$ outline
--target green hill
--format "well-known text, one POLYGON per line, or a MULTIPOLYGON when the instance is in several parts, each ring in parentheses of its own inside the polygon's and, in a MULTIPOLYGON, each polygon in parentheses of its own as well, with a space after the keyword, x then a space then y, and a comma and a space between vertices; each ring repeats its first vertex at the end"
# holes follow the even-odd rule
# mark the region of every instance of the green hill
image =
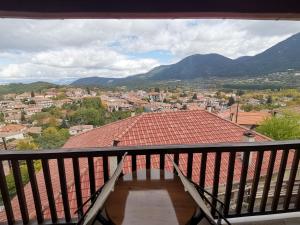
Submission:
POLYGON ((56 87, 58 87, 58 85, 46 82, 35 82, 27 84, 19 83, 13 83, 5 85, 0 85, 0 95, 2 95, 12 93, 17 93, 17 94, 21 93, 34 91, 35 92, 42 91, 40 90, 56 87))

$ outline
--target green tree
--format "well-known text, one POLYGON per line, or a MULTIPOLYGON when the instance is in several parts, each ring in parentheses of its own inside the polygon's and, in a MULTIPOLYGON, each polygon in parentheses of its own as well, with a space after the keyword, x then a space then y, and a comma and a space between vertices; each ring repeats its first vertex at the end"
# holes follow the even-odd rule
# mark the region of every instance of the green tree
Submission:
POLYGON ((91 92, 89 87, 88 87, 86 88, 87 94, 89 94, 90 96, 91 92))
POLYGON ((16 149, 19 150, 34 150, 38 149, 38 145, 30 138, 26 138, 28 139, 19 140, 16 145, 16 149))
POLYGON ((55 106, 50 106, 52 107, 44 108, 43 107, 42 112, 48 112, 53 116, 56 118, 61 118, 63 117, 62 113, 60 108, 59 110, 59 108, 55 106))
POLYGON ((289 113, 285 113, 284 115, 267 119, 256 129, 259 132, 275 140, 286 140, 299 139, 300 137, 300 126, 299 122, 300 120, 300 116, 298 115, 289 113))
POLYGON ((0 122, 4 122, 5 120, 4 113, 2 112, 0 112, 0 122))
POLYGON ((105 123, 105 113, 104 109, 97 109, 99 110, 92 108, 80 108, 80 109, 76 111, 72 116, 71 114, 70 120, 71 124, 85 124, 97 126, 102 125, 105 123))
POLYGON ((26 120, 25 116, 25 112, 23 111, 21 111, 21 121, 23 124, 26 120))
POLYGON ((272 96, 269 95, 266 102, 268 104, 272 104, 273 101, 272 96))
POLYGON ((88 97, 90 98, 85 98, 82 100, 81 107, 84 108, 90 108, 99 109, 103 108, 103 106, 100 98, 98 97, 88 97))
POLYGON ((245 112, 249 112, 253 110, 254 108, 252 104, 245 104, 241 106, 241 109, 245 111, 245 112))
POLYGON ((192 98, 193 100, 197 100, 197 94, 195 92, 192 98))
POLYGON ((237 92, 237 96, 241 96, 245 94, 245 91, 241 90, 238 90, 237 92))
POLYGON ((50 127, 43 130, 42 135, 38 138, 37 139, 39 145, 44 149, 49 149, 58 148, 62 146, 66 142, 70 135, 67 129, 58 129, 54 127, 50 127))
POLYGON ((228 101, 228 106, 230 106, 234 104, 235 102, 235 98, 234 100, 233 96, 231 96, 228 101))
POLYGON ((60 128, 69 128, 70 127, 69 124, 66 119, 63 119, 62 124, 61 122, 60 128))
POLYGON ((160 92, 160 88, 159 87, 155 87, 154 90, 154 92, 160 92))
POLYGON ((36 96, 35 95, 34 91, 31 91, 31 96, 32 98, 36 96))

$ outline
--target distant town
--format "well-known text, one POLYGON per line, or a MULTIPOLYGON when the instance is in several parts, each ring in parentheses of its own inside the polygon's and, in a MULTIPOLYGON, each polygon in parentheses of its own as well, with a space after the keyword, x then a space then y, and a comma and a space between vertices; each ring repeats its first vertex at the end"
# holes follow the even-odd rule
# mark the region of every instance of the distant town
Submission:
POLYGON ((155 88, 146 90, 102 90, 98 88, 84 87, 57 87, 43 89, 39 91, 24 92, 20 94, 14 93, 2 94, 0 104, 0 130, 2 149, 43 149, 59 148, 67 141, 69 137, 115 121, 143 113, 188 110, 205 110, 217 115, 222 118, 251 129, 258 129, 261 124, 268 119, 280 115, 292 114, 297 116, 300 111, 300 91, 295 89, 252 91, 230 90, 190 90, 178 87, 170 89, 155 88))

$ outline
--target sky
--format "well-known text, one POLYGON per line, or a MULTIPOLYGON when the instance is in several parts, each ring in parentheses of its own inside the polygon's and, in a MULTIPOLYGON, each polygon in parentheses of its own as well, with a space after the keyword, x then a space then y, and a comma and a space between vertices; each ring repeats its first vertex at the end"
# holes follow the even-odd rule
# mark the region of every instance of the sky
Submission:
POLYGON ((175 63, 183 58, 192 54, 200 54, 217 53, 233 59, 247 55, 251 56, 261 52, 294 34, 300 32, 300 21, 266 21, 244 20, 202 20, 96 20, 48 20, 0 19, 0 83, 19 82, 46 81, 58 83, 71 81, 80 78, 93 76, 106 77, 124 77, 147 72, 158 65, 175 63))

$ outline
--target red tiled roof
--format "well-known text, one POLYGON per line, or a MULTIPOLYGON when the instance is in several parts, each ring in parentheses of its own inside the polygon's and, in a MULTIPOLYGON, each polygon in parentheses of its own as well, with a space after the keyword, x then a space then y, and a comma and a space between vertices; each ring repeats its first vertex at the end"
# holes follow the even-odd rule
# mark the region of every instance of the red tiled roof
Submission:
MULTIPOLYGON (((237 123, 241 125, 257 125, 261 124, 264 120, 271 117, 271 114, 267 112, 239 112, 238 115, 237 123)), ((237 115, 234 115, 234 119, 236 116, 237 115)))
MULTIPOLYGON (((190 110, 186 111, 161 112, 155 113, 146 113, 97 128, 83 134, 71 137, 64 146, 64 148, 104 147, 112 145, 113 140, 119 141, 118 146, 154 145, 173 144, 191 144, 210 143, 233 142, 238 142, 242 141, 243 133, 246 129, 203 110, 190 110)), ((257 141, 263 141, 270 140, 259 134, 255 137, 257 141)))
MULTIPOLYGON (((67 142, 63 148, 73 148, 102 147, 111 146, 114 140, 119 141, 118 146, 164 145, 165 144, 192 144, 209 143, 232 142, 241 142, 245 128, 226 120, 222 119, 215 115, 201 110, 196 110, 192 111, 182 111, 170 112, 150 113, 144 114, 115 122, 72 137, 67 142)), ((56 205, 59 217, 63 217, 63 209, 60 191, 59 179, 57 169, 57 162, 54 160, 50 160, 51 177, 53 185, 56 201, 56 205)), ((68 181, 68 188, 71 211, 73 213, 77 207, 71 161, 67 159, 65 164, 68 181)), ((82 195, 84 200, 90 195, 89 190, 89 179, 86 159, 79 159, 82 185, 82 195)), ((48 204, 42 170, 37 176, 45 218, 50 218, 50 213, 48 208, 48 204)), ((209 153, 207 159, 206 186, 213 186, 213 181, 214 163, 215 153, 209 153)), ((226 180, 229 157, 229 153, 223 153, 222 156, 220 180, 220 184, 224 184, 226 180)), ((95 158, 95 165, 97 188, 103 184, 102 162, 101 158, 95 158)), ((193 172, 192 177, 194 181, 198 182, 201 162, 201 154, 194 154, 193 172)), ((35 210, 33 202, 30 184, 25 185, 25 191, 31 218, 35 217, 35 210)), ((237 157, 235 164, 235 170, 234 181, 238 182, 240 176, 241 166, 241 160, 237 157)), ((187 154, 180 154, 180 167, 185 173, 187 162, 187 154)), ((17 197, 13 197, 12 203, 17 219, 21 218, 18 205, 17 197)), ((152 156, 150 165, 154 168, 159 168, 159 156, 152 156)), ((145 157, 137 156, 137 168, 145 168, 145 157)), ((131 171, 131 158, 127 157, 125 162, 124 169, 125 173, 131 171)), ((266 167, 268 163, 269 153, 264 156, 264 162, 262 170, 262 174, 266 172, 266 167)), ((257 133, 256 138, 257 141, 268 141, 269 139, 257 133)), ((254 163, 251 163, 249 171, 249 177, 253 177, 253 171, 254 163)), ((166 170, 173 170, 171 163, 166 160, 166 170)), ((254 154, 253 160, 254 162, 256 157, 254 154)), ((276 165, 276 169, 280 165, 276 165)))
MULTIPOLYGON (((238 113, 237 124, 242 125, 259 125, 266 119, 271 117, 271 114, 268 112, 263 111, 259 111, 255 112, 256 111, 251 112, 247 112, 239 111, 238 113)), ((218 116, 225 119, 230 120, 231 115, 233 116, 232 121, 236 122, 236 108, 235 110, 232 106, 231 108, 219 113, 218 112, 218 116)))
POLYGON ((27 127, 19 124, 8 124, 8 125, 1 127, 0 128, 0 132, 6 133, 9 132, 18 132, 23 130, 27 127))

